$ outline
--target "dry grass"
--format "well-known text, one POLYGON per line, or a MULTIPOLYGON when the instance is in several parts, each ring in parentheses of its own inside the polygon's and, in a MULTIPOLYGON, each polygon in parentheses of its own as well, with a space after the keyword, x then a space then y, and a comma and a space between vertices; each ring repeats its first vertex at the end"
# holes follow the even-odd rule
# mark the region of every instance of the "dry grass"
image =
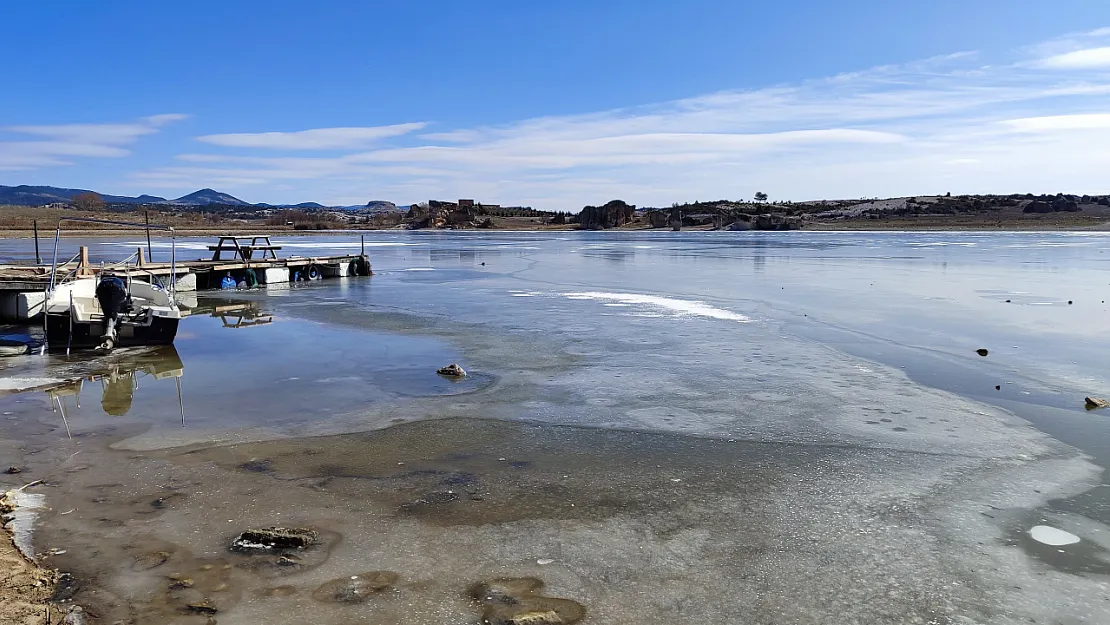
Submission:
MULTIPOLYGON (((123 212, 111 212, 107 211, 91 212, 68 209, 57 209, 9 205, 0 207, 0 230, 9 236, 30 236, 37 220, 40 236, 52 235, 61 218, 90 218, 139 223, 145 223, 145 215, 143 211, 123 212)), ((213 232, 233 232, 245 230, 257 230, 265 224, 264 220, 227 219, 213 214, 191 213, 166 213, 159 211, 150 211, 150 225, 169 226, 184 233, 194 231, 202 233, 213 232)), ((105 224, 65 222, 65 230, 80 233, 118 233, 121 227, 105 224)), ((267 231, 292 229, 281 226, 276 227, 266 225, 267 231)))

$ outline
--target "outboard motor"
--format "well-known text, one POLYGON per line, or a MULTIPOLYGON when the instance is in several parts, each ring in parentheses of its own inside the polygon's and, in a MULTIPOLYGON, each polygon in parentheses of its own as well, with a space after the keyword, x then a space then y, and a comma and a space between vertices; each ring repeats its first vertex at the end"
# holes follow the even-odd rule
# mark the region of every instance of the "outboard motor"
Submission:
POLYGON ((97 348, 109 350, 114 348, 117 338, 117 329, 119 313, 127 313, 130 309, 129 296, 123 279, 111 273, 103 273, 100 277, 95 294, 104 315, 105 325, 104 342, 97 348))

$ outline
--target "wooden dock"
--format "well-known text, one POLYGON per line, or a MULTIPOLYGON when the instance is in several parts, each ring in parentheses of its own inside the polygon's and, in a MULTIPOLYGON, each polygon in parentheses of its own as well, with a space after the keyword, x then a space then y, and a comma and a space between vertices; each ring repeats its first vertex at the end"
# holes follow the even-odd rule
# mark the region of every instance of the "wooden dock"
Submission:
MULTIPOLYGON (((88 276, 107 270, 143 281, 156 280, 167 286, 172 279, 174 289, 179 292, 214 289, 220 289, 222 282, 228 275, 239 285, 251 287, 293 282, 372 275, 372 269, 366 254, 278 257, 274 252, 281 247, 270 245, 268 239, 262 244, 240 246, 234 239, 243 237, 221 237, 220 245, 209 248, 215 251, 211 260, 178 261, 174 264, 161 262, 155 263, 144 260, 142 247, 137 252, 138 262, 123 268, 89 262, 87 249, 83 248, 78 260, 56 267, 56 279, 60 280, 69 275, 88 276), (263 251, 262 258, 255 257, 253 251, 263 251), (230 258, 223 258, 226 253, 232 253, 230 258), (224 239, 233 239, 226 246, 224 239)), ((0 319, 7 321, 27 321, 41 313, 46 293, 51 282, 51 265, 0 264, 0 319)))

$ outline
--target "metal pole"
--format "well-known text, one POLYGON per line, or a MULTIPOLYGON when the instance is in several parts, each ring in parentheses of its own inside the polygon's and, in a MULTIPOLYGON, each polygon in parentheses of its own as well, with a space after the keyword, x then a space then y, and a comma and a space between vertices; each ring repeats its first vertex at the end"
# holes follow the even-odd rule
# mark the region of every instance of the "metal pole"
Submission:
POLYGON ((176 284, 176 264, 175 262, 176 256, 175 233, 171 227, 171 272, 169 290, 171 302, 175 302, 176 284))
POLYGON ((365 239, 364 235, 360 235, 361 243, 361 255, 365 256, 365 239))
POLYGON ((148 251, 147 256, 149 261, 153 262, 151 247, 150 229, 150 225, 149 210, 145 211, 146 232, 146 236, 148 245, 148 251))
POLYGON ((41 265, 41 260, 39 248, 39 237, 37 225, 37 220, 33 220, 33 226, 35 243, 36 265, 41 265))
POLYGON ((52 264, 52 269, 50 285, 50 291, 52 292, 55 284, 57 255, 60 235, 60 224, 59 227, 56 231, 52 264))
POLYGON ((39 355, 44 355, 48 346, 49 338, 47 330, 50 299, 53 293, 56 277, 56 266, 57 256, 60 234, 60 222, 55 238, 50 283, 44 298, 43 309, 43 344, 39 355))

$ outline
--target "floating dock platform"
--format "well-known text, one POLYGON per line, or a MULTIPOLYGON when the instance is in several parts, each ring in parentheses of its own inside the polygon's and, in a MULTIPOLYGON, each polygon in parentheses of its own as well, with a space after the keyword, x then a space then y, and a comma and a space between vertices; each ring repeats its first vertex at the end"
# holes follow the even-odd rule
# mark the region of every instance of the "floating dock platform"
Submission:
MULTIPOLYGON (((208 247, 214 252, 211 260, 178 261, 174 263, 144 261, 142 247, 137 250, 137 263, 122 267, 106 264, 102 266, 89 262, 87 248, 82 248, 77 260, 57 267, 55 271, 58 281, 68 275, 95 275, 101 271, 108 270, 143 281, 156 280, 168 286, 171 280, 177 293, 219 288, 228 275, 239 285, 251 287, 285 283, 373 275, 367 254, 278 257, 275 252, 281 248, 265 241, 265 245, 238 244, 235 239, 259 239, 265 235, 255 237, 247 236, 221 237, 218 245, 208 247), (255 252, 262 252, 262 258, 255 257, 255 252)), ((0 264, 0 320, 11 322, 27 322, 41 314, 52 276, 50 264, 28 265, 0 264)))

